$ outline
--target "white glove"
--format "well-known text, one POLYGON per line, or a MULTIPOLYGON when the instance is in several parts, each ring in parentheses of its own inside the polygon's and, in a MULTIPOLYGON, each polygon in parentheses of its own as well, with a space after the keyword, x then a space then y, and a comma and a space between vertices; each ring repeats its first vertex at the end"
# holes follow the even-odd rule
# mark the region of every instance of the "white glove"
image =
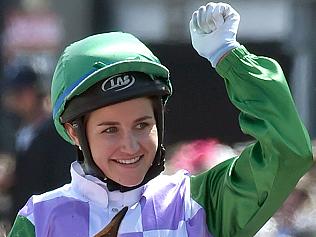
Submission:
POLYGON ((215 68, 220 59, 229 51, 234 48, 241 45, 236 41, 236 37, 240 18, 239 14, 229 5, 224 3, 216 3, 210 2, 205 6, 201 6, 198 10, 194 12, 190 21, 190 30, 192 45, 199 55, 209 60, 214 68, 215 68))

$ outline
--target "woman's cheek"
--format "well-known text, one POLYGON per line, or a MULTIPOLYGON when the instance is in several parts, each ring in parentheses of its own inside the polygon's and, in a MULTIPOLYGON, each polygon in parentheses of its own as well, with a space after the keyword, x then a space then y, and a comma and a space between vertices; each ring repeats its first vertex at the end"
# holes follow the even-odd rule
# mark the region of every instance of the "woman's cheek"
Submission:
POLYGON ((94 137, 96 138, 91 141, 90 140, 90 145, 91 149, 93 146, 96 150, 101 151, 109 151, 109 149, 113 149, 115 145, 119 144, 118 143, 118 141, 117 137, 102 133, 94 137), (92 141, 92 145, 91 143, 92 141))

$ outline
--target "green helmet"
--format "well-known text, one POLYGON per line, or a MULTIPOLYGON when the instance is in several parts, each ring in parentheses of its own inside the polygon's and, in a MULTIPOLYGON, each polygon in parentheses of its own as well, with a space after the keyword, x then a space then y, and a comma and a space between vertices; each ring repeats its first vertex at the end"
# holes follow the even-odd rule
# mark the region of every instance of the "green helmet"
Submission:
POLYGON ((164 168, 164 146, 163 148, 164 117, 163 108, 168 98, 172 93, 172 88, 169 79, 169 72, 145 45, 129 33, 113 32, 91 36, 72 44, 65 49, 57 64, 52 83, 51 93, 53 109, 53 117, 55 126, 59 134, 67 141, 73 143, 66 131, 63 124, 67 122, 71 122, 76 130, 82 151, 78 150, 78 161, 86 174, 93 175, 101 180, 105 179, 110 191, 114 190, 127 191, 144 184, 162 172, 164 168), (158 132, 158 147, 155 158, 152 165, 146 174, 142 183, 134 187, 125 187, 107 178, 100 168, 94 162, 86 135, 84 120, 84 116, 88 113, 96 109, 109 105, 139 97, 150 97, 153 99, 154 109, 158 132))
POLYGON ((99 81, 114 75, 131 71, 142 72, 149 75, 163 79, 170 89, 172 88, 169 79, 169 72, 167 68, 161 64, 158 58, 141 42, 131 34, 119 32, 111 32, 88 37, 84 39, 74 43, 67 47, 58 62, 53 77, 51 91, 51 98, 53 110, 53 117, 55 126, 59 134, 68 142, 73 143, 61 122, 60 118, 64 111, 66 103, 76 96, 84 92, 99 81))

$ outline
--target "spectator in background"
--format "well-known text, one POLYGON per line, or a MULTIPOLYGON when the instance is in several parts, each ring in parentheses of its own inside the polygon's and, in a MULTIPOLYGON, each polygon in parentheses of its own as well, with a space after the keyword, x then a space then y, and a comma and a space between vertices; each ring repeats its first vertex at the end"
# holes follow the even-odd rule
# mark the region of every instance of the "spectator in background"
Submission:
POLYGON ((45 92, 43 88, 43 85, 39 76, 32 68, 33 67, 23 65, 17 68, 9 68, 4 84, 4 90, 3 102, 5 109, 14 114, 19 118, 20 122, 15 141, 15 152, 22 152, 26 150, 36 135, 37 129, 44 120, 48 117, 48 113, 44 109, 43 104, 43 100, 45 96, 45 92))
POLYGON ((10 213, 13 206, 13 204, 11 196, 11 189, 13 184, 14 176, 14 170, 15 164, 14 159, 12 155, 8 153, 6 153, 1 150, 0 153, 0 236, 3 236, 1 231, 3 231, 8 232, 8 231, 11 227, 11 218, 10 213))
MULTIPOLYGON (((15 152, 15 136, 19 123, 19 121, 18 117, 14 114, 8 111, 1 105, 0 106, 0 154, 4 154, 12 156, 15 152)), ((1 89, 1 97, 3 93, 1 89)))
POLYGON ((202 172, 214 166, 223 161, 236 155, 233 149, 227 145, 222 144, 216 139, 208 138, 210 139, 199 139, 174 145, 171 149, 174 151, 170 155, 167 159, 166 172, 169 173, 173 173, 179 170, 184 169, 188 171, 192 174, 197 174, 202 172))
MULTIPOLYGON (((280 215, 276 215, 276 218, 282 218, 282 214, 286 211, 293 215, 290 215, 291 219, 286 222, 280 222, 279 220, 280 225, 279 226, 284 229, 288 228, 288 230, 292 231, 292 235, 296 237, 312 237, 316 236, 316 188, 315 184, 316 178, 316 170, 315 159, 314 164, 312 169, 301 179, 296 188, 296 192, 292 192, 293 198, 289 197, 285 204, 289 203, 286 208, 279 209, 280 215)), ((314 158, 315 156, 315 150, 314 152, 314 158)))
POLYGON ((52 119, 46 105, 49 93, 45 90, 39 74, 34 71, 31 66, 23 66, 17 69, 9 72, 4 84, 5 91, 3 99, 3 103, 6 109, 18 117, 20 122, 16 135, 15 142, 15 149, 14 154, 16 165, 14 176, 15 181, 12 190, 12 207, 10 211, 9 218, 12 222, 18 210, 32 194, 44 192, 61 185, 66 181, 71 179, 69 174, 70 164, 75 158, 73 151, 73 147, 58 136, 54 128, 52 119), (62 159, 54 159, 57 157, 65 157, 62 159))
MULTIPOLYGON (((0 103, 0 140, 0 236, 2 231, 7 231, 10 227, 10 213, 12 210, 13 203, 12 202, 12 188, 14 181, 15 163, 16 153, 15 144, 16 134, 18 130, 20 125, 21 117, 15 112, 15 108, 11 107, 12 104, 8 103, 10 97, 11 97, 13 78, 11 77, 6 77, 5 79, 1 77, 0 86, 1 94, 0 103)), ((23 105, 23 100, 19 103, 23 105)))

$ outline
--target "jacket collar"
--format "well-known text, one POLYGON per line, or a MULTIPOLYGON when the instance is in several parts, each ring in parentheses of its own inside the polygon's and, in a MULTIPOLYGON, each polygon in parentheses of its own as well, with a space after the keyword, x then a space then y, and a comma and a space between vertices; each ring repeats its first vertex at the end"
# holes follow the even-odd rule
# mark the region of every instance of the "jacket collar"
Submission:
POLYGON ((103 207, 116 207, 131 206, 138 202, 142 195, 144 189, 144 185, 138 188, 124 193, 118 191, 114 191, 110 192, 107 188, 107 184, 95 177, 90 175, 85 175, 83 170, 80 165, 76 160, 71 166, 71 176, 72 178, 71 185, 74 191, 85 200, 90 201, 99 205, 103 207))

